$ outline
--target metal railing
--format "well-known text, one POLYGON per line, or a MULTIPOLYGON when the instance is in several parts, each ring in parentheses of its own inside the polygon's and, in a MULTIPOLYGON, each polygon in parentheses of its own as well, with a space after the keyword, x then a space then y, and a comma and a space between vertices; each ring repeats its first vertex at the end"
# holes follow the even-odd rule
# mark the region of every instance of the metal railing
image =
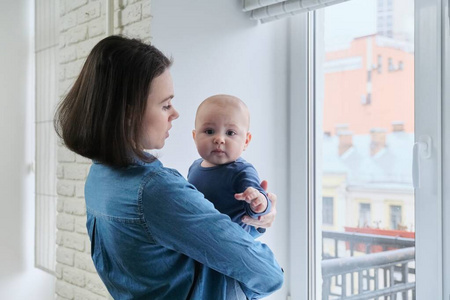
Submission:
POLYGON ((384 299, 395 300, 415 299, 415 271, 414 260, 415 254, 414 239, 356 233, 322 231, 322 239, 334 239, 335 250, 333 255, 323 253, 322 270, 322 300, 336 299, 359 300, 366 299, 384 299), (382 249, 381 252, 371 253, 372 249, 382 249), (392 248, 396 250, 387 250, 392 248), (357 250, 364 250, 363 252, 357 250))
POLYGON ((415 243, 414 239, 391 236, 386 236, 371 234, 366 234, 351 232, 322 231, 322 240, 329 239, 334 240, 334 253, 332 257, 326 255, 324 248, 324 242, 322 242, 322 254, 325 259, 334 257, 335 258, 342 257, 343 254, 339 255, 338 251, 339 247, 338 248, 339 242, 345 242, 348 246, 350 252, 350 256, 354 256, 355 249, 359 246, 364 245, 365 253, 368 254, 372 252, 372 246, 381 247, 382 251, 386 251, 390 248, 396 248, 394 249, 409 247, 414 247, 415 243))

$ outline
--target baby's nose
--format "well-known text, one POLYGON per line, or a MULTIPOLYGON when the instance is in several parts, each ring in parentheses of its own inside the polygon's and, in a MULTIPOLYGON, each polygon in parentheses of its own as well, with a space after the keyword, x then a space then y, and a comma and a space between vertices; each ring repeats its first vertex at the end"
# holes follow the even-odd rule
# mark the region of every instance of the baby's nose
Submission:
POLYGON ((214 143, 218 144, 222 144, 224 143, 224 139, 222 135, 216 135, 214 138, 214 143))

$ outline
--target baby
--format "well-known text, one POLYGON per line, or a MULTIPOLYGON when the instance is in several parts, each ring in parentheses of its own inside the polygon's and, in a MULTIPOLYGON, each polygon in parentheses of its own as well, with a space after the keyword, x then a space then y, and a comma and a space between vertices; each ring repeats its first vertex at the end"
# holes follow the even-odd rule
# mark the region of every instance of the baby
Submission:
POLYGON ((240 157, 242 153, 247 147, 252 137, 249 131, 249 112, 247 107, 239 98, 228 95, 215 95, 204 100, 197 109, 193 136, 200 158, 193 163, 189 169, 188 181, 204 194, 205 198, 212 202, 217 210, 227 215, 253 236, 256 237, 265 231, 261 228, 256 229, 252 226, 246 224, 241 221, 242 217, 246 214, 255 219, 262 215, 269 213, 271 207, 271 203, 265 191, 260 187, 258 174, 253 166, 240 157))

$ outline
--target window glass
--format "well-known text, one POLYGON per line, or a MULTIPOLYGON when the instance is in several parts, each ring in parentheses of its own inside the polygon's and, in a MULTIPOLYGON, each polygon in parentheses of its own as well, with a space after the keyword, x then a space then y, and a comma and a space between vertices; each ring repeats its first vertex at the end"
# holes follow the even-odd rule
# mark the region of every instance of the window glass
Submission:
POLYGON ((414 248, 415 244, 414 195, 411 172, 414 132, 414 0, 353 0, 341 4, 328 7, 316 13, 316 46, 315 121, 317 150, 316 183, 316 218, 323 221, 316 233, 316 265, 322 280, 316 281, 316 294, 318 299, 415 299, 415 273, 414 248))

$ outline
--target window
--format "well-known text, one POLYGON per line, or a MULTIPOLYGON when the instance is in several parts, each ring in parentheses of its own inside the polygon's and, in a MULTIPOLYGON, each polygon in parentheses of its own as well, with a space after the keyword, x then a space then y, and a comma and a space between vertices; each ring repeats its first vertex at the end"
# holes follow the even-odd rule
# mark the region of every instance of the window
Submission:
POLYGON ((388 59, 388 70, 391 72, 395 70, 393 62, 393 60, 390 56, 388 59))
POLYGON ((371 223, 371 205, 367 203, 360 203, 359 206, 359 216, 358 227, 363 228, 370 227, 371 223))
MULTIPOLYGON (((422 236, 417 240, 411 237, 409 242, 417 251, 411 255, 407 264, 409 285, 415 285, 413 293, 410 289, 407 295, 401 294, 386 296, 398 299, 445 299, 450 295, 450 288, 444 284, 443 275, 448 274, 450 259, 442 259, 448 256, 443 250, 450 247, 450 238, 446 239, 450 223, 443 218, 450 207, 443 205, 442 187, 448 199, 447 189, 442 177, 443 170, 445 180, 447 165, 441 160, 445 157, 441 142, 448 134, 447 130, 442 131, 442 118, 448 119, 448 106, 444 110, 442 94, 448 96, 448 87, 444 84, 449 73, 441 73, 443 66, 446 71, 450 70, 450 59, 443 59, 439 52, 447 58, 450 38, 448 21, 442 11, 448 11, 448 4, 437 1, 404 1, 407 9, 403 9, 404 19, 413 20, 412 37, 416 28, 414 45, 407 46, 405 59, 395 56, 395 60, 403 62, 404 72, 372 74, 373 92, 380 101, 386 99, 394 105, 389 110, 404 109, 404 116, 415 116, 407 119, 401 118, 403 125, 401 131, 387 130, 386 142, 390 143, 393 134, 403 138, 408 150, 386 165, 393 166, 401 161, 408 161, 404 170, 407 175, 412 163, 411 152, 414 141, 423 141, 422 136, 431 136, 433 143, 433 155, 426 159, 420 159, 420 188, 414 190, 411 180, 398 185, 393 181, 403 177, 390 175, 389 185, 393 189, 382 189, 382 196, 373 197, 371 203, 373 228, 367 228, 366 231, 391 231, 390 212, 383 199, 398 188, 398 194, 388 196, 400 200, 403 204, 394 204, 402 207, 402 222, 407 228, 408 234, 422 236), (391 99, 386 95, 380 96, 381 90, 374 85, 381 79, 385 79, 381 86, 391 86, 402 87, 402 93, 410 94, 391 99), (407 72, 409 79, 398 77, 407 72), (412 108, 414 113, 405 111, 412 108), (412 225, 407 217, 412 217, 412 225), (403 84, 396 84, 397 79, 403 84)), ((373 187, 380 186, 375 177, 345 175, 345 161, 329 160, 340 158, 348 159, 352 154, 357 157, 355 149, 358 143, 353 135, 353 150, 348 152, 342 157, 330 150, 329 146, 338 144, 336 132, 324 116, 329 109, 324 102, 323 74, 320 69, 327 56, 324 49, 327 42, 327 23, 338 32, 351 20, 351 28, 358 30, 364 27, 361 18, 347 18, 346 12, 353 11, 353 15, 364 16, 363 2, 369 8, 378 8, 367 1, 352 0, 308 15, 295 24, 303 26, 297 31, 298 39, 293 38, 299 46, 295 46, 296 54, 300 58, 300 67, 308 71, 306 75, 297 71, 295 80, 303 89, 293 88, 302 101, 292 99, 290 112, 292 129, 303 129, 290 136, 294 142, 291 146, 291 162, 299 167, 292 170, 294 186, 290 188, 293 195, 298 191, 298 179, 310 182, 304 189, 308 191, 309 201, 304 207, 300 198, 291 205, 298 210, 292 210, 290 215, 293 219, 299 212, 308 211, 311 216, 319 212, 320 221, 302 222, 294 220, 291 229, 295 232, 292 246, 293 282, 308 282, 291 286, 293 299, 345 299, 358 294, 358 278, 374 274, 375 269, 335 276, 326 271, 333 261, 333 251, 327 251, 331 234, 319 231, 322 219, 322 183, 326 189, 330 183, 324 180, 327 168, 342 179, 335 184, 341 198, 334 203, 336 212, 335 226, 342 229, 334 234, 332 242, 336 241, 339 257, 345 254, 350 256, 350 243, 339 241, 337 237, 346 235, 346 230, 363 230, 349 228, 341 220, 358 218, 359 206, 346 204, 362 196, 357 194, 370 191, 362 186, 348 184, 353 180, 372 180, 373 187), (300 170, 302 165, 307 165, 317 173, 300 170), (300 143, 308 139, 308 148, 304 151, 300 143), (316 151, 315 161, 311 163, 310 151, 316 151), (308 245, 302 244, 313 232, 315 240, 308 239, 308 245), (305 233, 298 231, 298 224, 306 227, 305 233), (296 259, 306 253, 312 253, 303 260, 296 259), (312 114, 306 127, 302 121, 312 114), (333 10, 335 14, 328 19, 326 14, 333 10), (314 68, 303 65, 308 60, 314 68), (301 39, 308 41, 308 45, 301 44, 301 39), (317 23, 307 22, 315 17, 317 23), (328 132, 322 140, 321 132, 328 132), (329 255, 320 255, 323 250, 329 255), (308 24, 310 29, 304 31, 308 24), (341 20, 334 23, 330 20, 341 20), (303 92, 310 89, 314 92, 303 92)), ((353 163, 361 170, 376 166, 363 159, 353 163)), ((367 250, 377 250, 377 247, 367 247, 363 245, 355 258, 364 259, 367 250)), ((347 120, 336 119, 340 124, 349 123, 348 130, 355 134, 352 123, 347 120)), ((334 112, 340 112, 349 108, 343 104, 334 106, 334 112)), ((386 62, 391 53, 375 52, 386 62)), ((364 278, 363 287, 368 294, 374 283, 367 284, 364 278)), ((393 147, 388 147, 378 153, 376 158, 380 158, 393 147)), ((358 98, 365 94, 352 86, 358 98)), ((343 40, 348 45, 348 39, 341 37, 339 48, 343 48, 343 40)), ((393 15, 394 24, 407 24, 399 20, 393 15)), ((395 284, 403 277, 394 274, 395 284)), ((379 284, 377 291, 381 291, 385 288, 379 284)), ((377 275, 382 276, 383 270, 379 269, 377 275)), ((406 44, 414 39, 405 39, 406 44)), ((396 9, 397 1, 391 8, 396 9)), ((360 78, 365 83, 365 75, 360 78)), ((395 28, 389 30, 391 35, 395 28)), ((364 109, 371 108, 358 105, 364 109)), ((358 226, 355 220, 353 227, 358 226)), ((389 128, 388 124, 382 128, 389 128)))
POLYGON ((382 57, 383 56, 379 55, 377 57, 377 71, 379 75, 382 71, 382 57))
POLYGON ((345 299, 349 298, 368 299, 388 296, 400 299, 413 299, 415 279, 415 234, 412 230, 413 226, 405 227, 404 218, 414 225, 414 192, 411 179, 412 149, 414 142, 414 76, 412 68, 409 72, 396 72, 395 61, 403 61, 414 66, 414 55, 413 46, 393 24, 395 18, 411 18, 415 15, 404 16, 404 11, 397 9, 389 2, 385 2, 385 10, 381 13, 376 4, 368 5, 366 0, 352 0, 316 12, 315 77, 314 87, 315 117, 315 149, 319 160, 315 167, 316 177, 316 207, 322 207, 322 216, 315 217, 322 220, 322 231, 316 230, 316 266, 321 266, 321 274, 315 286, 319 299, 345 299), (322 69, 338 59, 345 61, 351 57, 362 57, 364 60, 360 68, 332 68, 322 69), (366 263, 382 251, 383 262, 369 265, 363 270, 349 266, 366 263), (392 235, 394 228, 405 240, 405 244, 392 245, 392 235), (406 261, 395 260, 396 252, 400 248, 406 252, 406 261), (325 135, 324 131, 334 133, 340 124, 346 124, 345 133, 325 135), (327 227, 330 208, 334 210, 335 219, 332 228, 327 227), (402 120, 404 125, 401 131, 393 131, 393 123, 402 120), (385 196, 403 200, 385 205, 385 196), (386 59, 388 72, 382 72, 382 59, 386 59), (329 199, 323 195, 337 195, 331 207, 329 199), (390 288, 403 289, 400 293, 389 294, 390 288), (401 263, 404 273, 394 270, 401 263), (366 105, 371 103, 376 94, 376 105, 366 105), (399 95, 398 90, 399 86, 405 87, 399 95), (375 33, 382 27, 385 33, 375 33), (388 264, 390 272, 383 273, 388 264), (394 283, 389 280, 395 277, 394 283))
POLYGON ((334 205, 333 201, 334 201, 333 197, 323 197, 323 224, 329 225, 333 225, 334 223, 334 215, 333 217, 334 211, 334 205))
POLYGON ((388 15, 386 21, 387 26, 388 28, 392 28, 392 16, 390 15, 388 15))
POLYGON ((390 205, 390 229, 397 230, 399 229, 399 226, 402 226, 402 216, 401 218, 402 212, 402 207, 397 205, 390 205))

